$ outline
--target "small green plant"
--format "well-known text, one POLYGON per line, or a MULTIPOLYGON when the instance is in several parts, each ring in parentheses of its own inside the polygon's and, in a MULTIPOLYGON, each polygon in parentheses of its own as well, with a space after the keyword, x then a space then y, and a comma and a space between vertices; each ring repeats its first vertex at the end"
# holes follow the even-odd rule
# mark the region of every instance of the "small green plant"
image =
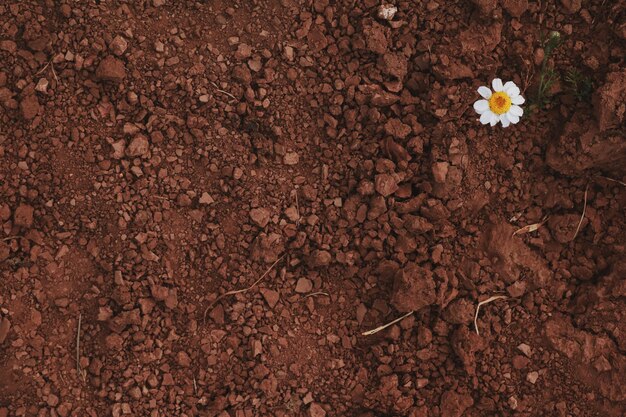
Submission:
POLYGON ((552 31, 549 35, 547 41, 543 42, 544 51, 544 55, 541 66, 539 84, 536 99, 536 104, 542 109, 549 100, 549 94, 552 87, 559 78, 558 73, 553 68, 549 66, 549 61, 556 48, 562 43, 561 34, 557 31, 552 31))
POLYGON ((591 78, 582 74, 581 72, 574 68, 568 71, 565 76, 565 80, 568 86, 568 89, 581 101, 588 101, 591 99, 591 95, 593 91, 593 82, 591 78))

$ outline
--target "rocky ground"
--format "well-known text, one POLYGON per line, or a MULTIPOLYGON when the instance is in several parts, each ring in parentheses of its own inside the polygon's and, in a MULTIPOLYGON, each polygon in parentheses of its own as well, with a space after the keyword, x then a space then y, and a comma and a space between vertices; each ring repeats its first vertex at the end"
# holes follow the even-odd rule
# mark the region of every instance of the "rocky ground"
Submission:
POLYGON ((626 408, 626 242, 624 209, 626 202, 626 7, 619 0, 418 0, 383 3, 378 0, 38 1, 0 1, 0 416, 208 416, 212 417, 435 416, 623 416, 626 408), (472 108, 477 88, 496 77, 517 82, 528 102, 521 123, 506 129, 481 126, 472 108), (546 33, 559 30, 563 41, 547 62, 558 76, 543 107, 533 103, 541 72, 546 33), (566 80, 575 69, 590 88, 589 94, 566 80), (406 314, 406 318, 373 335, 362 334, 406 314), (474 327, 477 304, 491 298, 481 309, 474 327))

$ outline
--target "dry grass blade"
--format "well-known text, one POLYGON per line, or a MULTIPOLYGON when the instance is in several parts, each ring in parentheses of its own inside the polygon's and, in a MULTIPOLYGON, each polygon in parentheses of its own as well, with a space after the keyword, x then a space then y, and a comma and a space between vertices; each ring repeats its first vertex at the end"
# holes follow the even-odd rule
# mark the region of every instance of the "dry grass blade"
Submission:
POLYGON ((579 232, 580 228, 585 217, 587 204, 588 191, 589 185, 587 185, 587 186, 584 193, 584 202, 583 211, 582 213, 574 235, 571 240, 574 241, 577 236, 579 232))
POLYGON ((246 288, 242 289, 229 291, 219 296, 212 302, 209 305, 205 310, 203 316, 203 322, 206 323, 206 318, 207 314, 211 307, 212 307, 219 301, 224 298, 228 296, 246 292, 253 288, 269 274, 269 272, 287 255, 283 255, 272 264, 253 284, 246 288))
POLYGON ((600 178, 613 182, 620 184, 626 187, 626 183, 623 182, 609 177, 599 175, 598 178, 600 178))
POLYGON ((81 332, 82 316, 82 312, 79 316, 77 328, 76 350, 76 363, 77 371, 78 375, 80 375, 84 377, 80 364, 80 340, 81 332))
POLYGON ((377 333, 398 322, 408 317, 413 314, 414 314, 414 311, 410 311, 404 315, 384 325, 380 326, 376 328, 362 333, 363 336, 368 336, 377 333))
POLYGON ((480 309, 482 305, 487 304, 499 299, 504 299, 508 298, 508 297, 501 295, 497 295, 499 296, 494 296, 490 297, 487 299, 478 303, 475 314, 474 321, 475 329, 478 336, 479 332, 477 322, 478 317, 480 309))
POLYGON ((547 221, 548 217, 547 216, 543 218, 541 222, 532 224, 531 225, 527 225, 517 230, 513 233, 513 236, 518 235, 529 233, 537 230, 547 221))
POLYGON ((321 295, 329 297, 331 296, 328 293, 320 291, 306 295, 303 299, 304 299, 315 296, 320 295, 321 295))

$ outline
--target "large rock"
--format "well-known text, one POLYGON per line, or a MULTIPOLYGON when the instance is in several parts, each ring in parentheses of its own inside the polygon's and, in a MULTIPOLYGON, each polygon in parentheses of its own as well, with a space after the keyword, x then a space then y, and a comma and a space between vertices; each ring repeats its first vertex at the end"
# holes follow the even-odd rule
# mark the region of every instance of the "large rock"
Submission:
POLYGON ((416 264, 410 263, 403 268, 397 271, 394 277, 394 283, 391 304, 400 312, 404 312, 417 311, 436 302, 435 284, 431 270, 423 268, 416 264))
POLYGON ((99 80, 108 81, 119 82, 123 81, 126 76, 126 69, 124 63, 118 59, 113 56, 109 55, 102 60, 98 66, 96 70, 96 76, 99 80))

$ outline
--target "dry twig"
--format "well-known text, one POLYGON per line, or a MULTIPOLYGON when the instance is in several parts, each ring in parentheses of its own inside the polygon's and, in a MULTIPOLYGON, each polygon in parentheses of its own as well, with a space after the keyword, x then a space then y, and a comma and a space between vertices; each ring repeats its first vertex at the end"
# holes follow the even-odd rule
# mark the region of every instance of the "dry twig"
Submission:
POLYGON ((76 350, 76 362, 77 372, 83 379, 83 381, 85 377, 80 365, 80 341, 81 331, 82 317, 82 313, 80 313, 79 316, 77 328, 76 350))
POLYGON ((609 177, 598 175, 598 178, 602 178, 606 180, 620 184, 626 187, 626 183, 623 182, 609 177))
POLYGON ((571 240, 573 241, 577 237, 577 233, 578 234, 583 221, 586 213, 587 201, 588 192, 589 184, 586 187, 584 194, 584 201, 583 212, 582 212, 580 220, 578 224, 574 235, 571 240))
POLYGON ((216 83, 212 82, 211 84, 215 87, 216 91, 226 95, 235 100, 237 100, 237 98, 232 94, 224 90, 220 89, 216 83))
POLYGON ((371 335, 377 333, 398 322, 408 317, 413 314, 414 314, 415 311, 410 311, 404 315, 384 325, 380 326, 376 328, 362 333, 363 336, 366 336, 371 335))
POLYGON ((316 292, 309 294, 302 298, 304 299, 315 296, 319 295, 323 295, 329 297, 331 296, 328 293, 320 291, 316 292))
POLYGON ((479 332, 477 322, 478 317, 481 306, 489 303, 499 299, 506 299, 507 297, 502 295, 498 295, 496 296, 492 296, 485 300, 478 303, 475 314, 474 320, 474 324, 477 335, 479 335, 479 332))
POLYGON ((206 323, 206 318, 207 314, 211 307, 212 307, 219 301, 224 298, 228 296, 246 292, 253 288, 269 274, 269 272, 287 255, 283 255, 272 264, 253 284, 246 288, 237 290, 232 290, 225 293, 219 296, 212 302, 209 305, 205 310, 203 316, 203 322, 206 323))

